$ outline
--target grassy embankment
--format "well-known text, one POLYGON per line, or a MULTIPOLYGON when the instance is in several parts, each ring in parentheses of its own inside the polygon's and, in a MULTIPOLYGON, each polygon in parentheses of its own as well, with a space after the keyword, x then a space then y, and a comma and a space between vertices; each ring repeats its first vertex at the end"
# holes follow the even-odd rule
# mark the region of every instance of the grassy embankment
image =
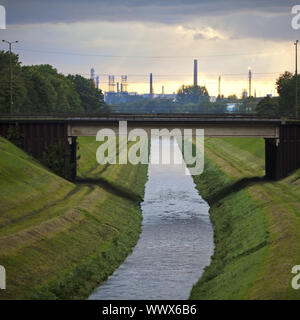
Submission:
POLYGON ((100 283, 120 265, 135 244, 139 236, 141 221, 139 201, 143 196, 144 187, 147 177, 147 169, 145 165, 134 166, 120 165, 102 166, 97 166, 95 155, 96 149, 99 145, 94 138, 80 139, 80 152, 82 156, 79 162, 79 177, 94 178, 95 180, 74 184, 63 179, 50 172, 29 156, 4 139, 0 137, 0 264, 6 268, 7 276, 7 290, 0 290, 0 299, 26 299, 30 298, 57 299, 68 299, 85 298, 100 283), (104 176, 106 183, 104 187, 96 180, 104 176))
POLYGON ((264 180, 264 139, 226 138, 223 139, 206 139, 205 146, 205 172, 200 176, 195 176, 194 180, 203 198, 207 200, 211 206, 210 213, 214 227, 215 249, 211 264, 205 270, 204 274, 192 290, 190 299, 300 299, 300 292, 291 288, 292 275, 291 270, 294 265, 300 264, 300 170, 296 171, 288 177, 277 182, 264 180))

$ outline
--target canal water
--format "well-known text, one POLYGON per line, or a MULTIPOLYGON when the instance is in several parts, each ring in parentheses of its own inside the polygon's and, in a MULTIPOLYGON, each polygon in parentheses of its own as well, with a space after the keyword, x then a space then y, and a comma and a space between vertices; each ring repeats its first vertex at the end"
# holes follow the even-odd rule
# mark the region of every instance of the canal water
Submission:
MULTIPOLYGON (((195 187, 192 176, 186 174, 186 165, 158 165, 150 162, 148 172, 148 180, 145 187, 145 201, 141 204, 143 217, 142 230, 139 241, 125 261, 103 284, 94 290, 89 299, 101 300, 110 299, 159 299, 188 299, 192 287, 200 277, 205 266, 209 265, 214 246, 212 226, 209 217, 209 206, 201 197, 195 187)), ((151 159, 159 153, 159 139, 155 136, 151 141, 151 159)), ((182 156, 176 141, 171 141, 176 163, 182 156)), ((163 152, 168 152, 170 145, 166 142, 162 142, 163 152)))

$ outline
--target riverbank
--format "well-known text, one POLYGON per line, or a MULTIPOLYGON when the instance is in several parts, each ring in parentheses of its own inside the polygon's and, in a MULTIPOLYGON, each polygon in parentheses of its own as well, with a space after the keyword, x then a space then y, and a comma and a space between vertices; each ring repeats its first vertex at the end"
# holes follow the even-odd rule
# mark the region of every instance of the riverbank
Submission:
POLYGON ((300 264, 300 169, 286 178, 276 182, 264 179, 264 139, 229 138, 217 139, 210 138, 205 140, 205 170, 201 176, 194 176, 194 180, 201 195, 211 205, 210 214, 214 229, 215 250, 211 263, 191 291, 190 299, 300 299, 300 292, 291 288, 292 275, 291 270, 294 265, 300 264))
POLYGON ((144 186, 147 179, 147 166, 122 166, 114 165, 114 169, 106 166, 105 184, 100 180, 101 175, 85 175, 91 168, 88 164, 95 165, 95 170, 99 169, 95 164, 95 151, 97 147, 94 141, 80 141, 80 152, 82 157, 79 161, 79 173, 81 181, 75 184, 60 178, 42 166, 28 155, 4 139, 0 137, 0 191, 1 195, 0 218, 0 264, 6 268, 7 278, 7 290, 0 290, 0 299, 84 299, 121 264, 138 240, 142 219, 139 201, 143 198, 144 186))

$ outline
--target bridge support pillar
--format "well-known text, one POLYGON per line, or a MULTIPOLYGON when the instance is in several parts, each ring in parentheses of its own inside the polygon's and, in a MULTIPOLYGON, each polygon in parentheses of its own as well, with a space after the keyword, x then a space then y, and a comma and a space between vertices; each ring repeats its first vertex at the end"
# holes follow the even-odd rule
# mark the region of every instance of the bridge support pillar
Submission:
POLYGON ((300 127, 293 125, 282 125, 280 128, 280 139, 265 139, 265 163, 266 177, 274 180, 278 180, 287 176, 293 171, 300 168, 300 127))

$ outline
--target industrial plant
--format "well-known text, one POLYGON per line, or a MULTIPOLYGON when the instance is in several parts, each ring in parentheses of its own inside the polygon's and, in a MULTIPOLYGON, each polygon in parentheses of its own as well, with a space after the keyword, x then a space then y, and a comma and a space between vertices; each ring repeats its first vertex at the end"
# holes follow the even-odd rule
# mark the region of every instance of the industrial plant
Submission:
MULTIPOLYGON (((104 92, 104 99, 107 104, 117 104, 124 103, 135 102, 141 99, 155 99, 153 98, 176 100, 176 93, 166 94, 164 89, 164 85, 162 85, 160 93, 154 93, 154 78, 153 73, 149 73, 149 93, 143 94, 139 94, 136 92, 132 92, 128 91, 128 77, 126 74, 117 77, 111 74, 106 75, 108 82, 104 78, 102 84, 106 82, 108 90, 104 92)), ((248 97, 252 97, 252 72, 250 66, 248 69, 248 90, 244 88, 241 95, 243 100, 248 97)), ((196 87, 198 86, 198 60, 194 58, 193 65, 193 86, 196 87)), ((94 83, 96 88, 100 90, 100 79, 99 75, 96 75, 94 67, 90 69, 90 78, 94 83)), ((211 96, 210 99, 211 102, 215 102, 216 100, 224 97, 221 91, 221 75, 219 75, 217 80, 218 90, 218 97, 211 96)), ((254 96, 256 99, 256 91, 255 92, 254 96)))

